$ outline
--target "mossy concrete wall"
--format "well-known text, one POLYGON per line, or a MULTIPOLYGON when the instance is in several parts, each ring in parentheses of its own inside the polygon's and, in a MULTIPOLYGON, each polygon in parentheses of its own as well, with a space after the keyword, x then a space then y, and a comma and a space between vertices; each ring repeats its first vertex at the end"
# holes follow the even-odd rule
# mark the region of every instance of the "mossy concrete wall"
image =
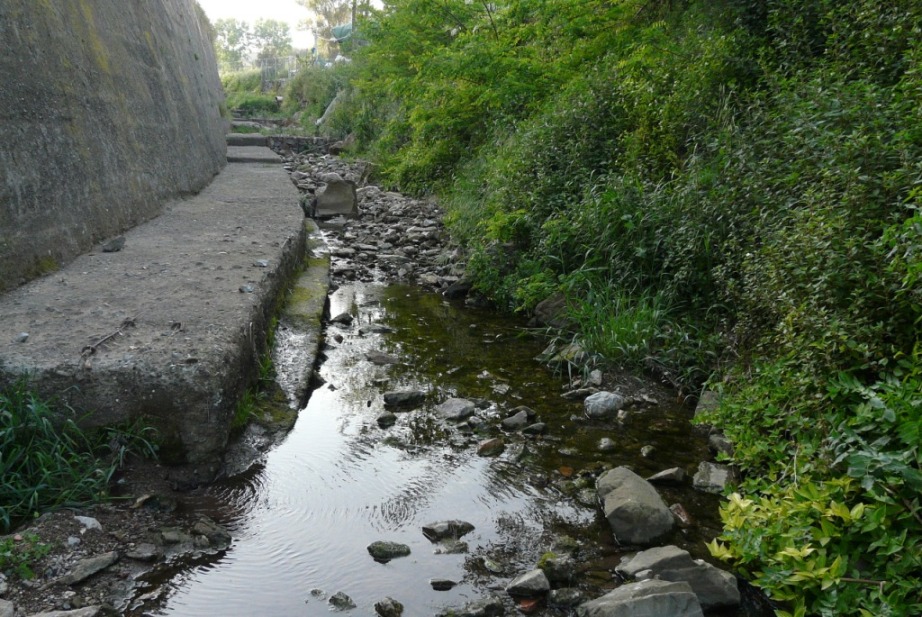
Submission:
POLYGON ((49 272, 99 243, 159 214, 166 201, 204 188, 225 163, 223 96, 213 49, 211 27, 195 0, 12 0, 0 2, 0 292, 49 272))

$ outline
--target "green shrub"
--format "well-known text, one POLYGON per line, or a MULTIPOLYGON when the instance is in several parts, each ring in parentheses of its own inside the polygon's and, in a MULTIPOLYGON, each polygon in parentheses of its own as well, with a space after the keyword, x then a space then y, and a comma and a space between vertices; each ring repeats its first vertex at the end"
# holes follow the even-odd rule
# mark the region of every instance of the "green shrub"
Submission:
POLYGON ((68 409, 54 413, 47 403, 37 398, 22 382, 0 392, 0 529, 6 530, 31 516, 63 506, 76 506, 106 499, 110 480, 128 453, 133 452, 154 456, 155 448, 150 439, 153 430, 135 425, 127 428, 106 428, 91 434, 81 431, 68 409))

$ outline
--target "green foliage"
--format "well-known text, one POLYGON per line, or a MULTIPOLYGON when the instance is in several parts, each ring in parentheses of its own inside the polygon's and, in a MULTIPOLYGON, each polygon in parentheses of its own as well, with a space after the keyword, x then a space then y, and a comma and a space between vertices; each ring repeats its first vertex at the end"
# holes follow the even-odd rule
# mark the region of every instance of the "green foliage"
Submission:
POLYGON ((919 441, 922 298, 922 4, 911 0, 720 0, 715 2, 514 0, 498 5, 460 0, 392 0, 364 26, 370 44, 356 53, 338 122, 343 131, 357 126, 360 146, 379 163, 385 182, 405 190, 442 193, 453 237, 469 251, 468 271, 478 288, 506 308, 528 311, 550 294, 564 292, 580 330, 577 335, 595 351, 649 367, 694 391, 711 374, 723 390, 722 405, 708 420, 722 428, 737 445, 732 461, 746 474, 738 496, 726 506, 724 539, 711 546, 797 615, 919 615, 920 472, 919 441))
POLYGON ((51 546, 40 542, 38 537, 33 534, 25 534, 19 539, 12 537, 7 537, 0 539, 0 572, 7 576, 15 576, 23 580, 29 580, 35 577, 33 569, 34 562, 49 554, 51 546))
POLYGON ((151 443, 152 429, 136 425, 125 428, 107 428, 91 434, 80 430, 68 409, 55 413, 46 402, 39 399, 21 382, 0 393, 0 529, 7 530, 28 517, 63 506, 82 505, 106 499, 109 482, 128 454, 133 452, 153 456, 157 448, 151 443))

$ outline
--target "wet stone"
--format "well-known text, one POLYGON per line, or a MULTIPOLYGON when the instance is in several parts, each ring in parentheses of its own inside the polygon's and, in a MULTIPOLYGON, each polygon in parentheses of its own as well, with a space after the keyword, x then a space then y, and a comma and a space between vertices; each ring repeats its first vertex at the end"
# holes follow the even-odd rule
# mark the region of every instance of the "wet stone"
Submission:
POLYGON ((369 553, 375 561, 385 563, 396 558, 408 556, 410 553, 410 547, 404 544, 387 541, 376 541, 367 547, 369 553))
POLYGON ((328 603, 335 609, 341 611, 349 610, 357 607, 356 606, 353 600, 348 595, 343 592, 337 592, 329 598, 328 603))
POLYGON ((437 617, 497 617, 505 614, 505 609, 502 600, 495 596, 490 597, 467 604, 459 608, 449 608, 437 614, 437 617))
POLYGON ((394 425, 397 421, 397 416, 393 413, 389 411, 385 411, 379 415, 376 419, 378 426, 383 429, 388 428, 394 425))
POLYGON ((134 548, 126 552, 126 557, 137 561, 150 562, 157 560, 162 556, 162 551, 156 545, 149 543, 141 543, 134 548))
POLYGON ((446 555, 451 554, 465 554, 469 552, 469 547, 468 543, 460 540, 448 539, 439 542, 434 551, 435 554, 442 554, 446 555))
POLYGON ((435 409, 436 413, 443 419, 448 421, 459 422, 471 417, 475 411, 475 406, 473 402, 469 400, 461 398, 450 398, 437 406, 435 409))
POLYGON ((591 419, 601 419, 615 417, 618 410, 624 406, 625 400, 623 396, 617 393, 602 391, 588 396, 584 401, 585 414, 591 419))
POLYGON ((539 597, 545 595, 550 589, 550 582, 542 569, 535 569, 516 578, 506 586, 505 590, 510 596, 519 597, 539 597))
POLYGON ((428 524, 423 526, 422 531, 425 537, 431 541, 434 542, 446 539, 456 539, 460 538, 474 530, 474 526, 466 521, 456 520, 448 520, 428 524))
POLYGON ((674 467, 657 473, 649 477, 648 481, 655 484, 681 484, 685 479, 687 474, 685 473, 684 469, 678 467, 674 467))
POLYGON ((405 607, 398 601, 390 597, 387 597, 382 600, 375 603, 375 612, 380 617, 401 617, 405 607))
POLYGON ((118 552, 112 551, 103 554, 81 560, 74 566, 68 574, 59 579, 58 583, 68 585, 72 585, 77 584, 106 569, 118 561, 119 557, 118 552))
POLYGON ((434 578, 429 581, 431 586, 433 590, 438 591, 446 591, 450 590, 458 584, 456 582, 448 579, 434 578))
POLYGON ((505 447, 504 441, 498 437, 481 442, 478 446, 477 452, 479 456, 488 457, 498 456, 500 454, 504 451, 505 447))
POLYGON ((573 608, 586 601, 586 595, 580 590, 576 588, 561 588, 552 590, 548 593, 548 605, 554 608, 573 608))
POLYGON ((426 393, 418 390, 410 390, 406 391, 395 391, 384 393, 384 400, 385 406, 403 408, 413 408, 422 404, 426 397, 426 393))

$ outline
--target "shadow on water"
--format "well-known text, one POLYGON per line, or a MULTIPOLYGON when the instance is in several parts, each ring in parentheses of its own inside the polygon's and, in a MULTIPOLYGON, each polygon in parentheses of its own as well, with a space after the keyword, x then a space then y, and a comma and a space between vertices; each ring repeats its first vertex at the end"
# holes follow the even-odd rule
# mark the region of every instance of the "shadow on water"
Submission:
MULTIPOLYGON (((589 424, 582 419, 582 404, 561 399, 562 379, 534 360, 544 345, 516 320, 487 311, 462 308, 411 286, 359 284, 340 287, 331 297, 331 314, 351 313, 352 324, 328 326, 320 374, 325 383, 314 391, 287 438, 248 472, 217 484, 194 507, 223 521, 235 538, 225 554, 175 566, 178 572, 156 590, 158 608, 136 614, 177 615, 328 615, 327 597, 341 591, 352 597, 360 614, 374 614, 374 603, 390 595, 405 605, 404 615, 422 617, 480 598, 518 574, 533 568, 541 555, 562 545, 576 550, 582 565, 577 584, 593 597, 618 583, 611 573, 621 555, 592 496, 595 476, 605 466, 626 464, 644 476, 678 465, 690 472, 710 456, 703 438, 692 433, 689 410, 677 404, 669 391, 634 378, 625 387, 642 391, 652 403, 630 417, 626 424, 589 424), (502 433, 495 427, 506 412, 522 404, 534 409, 548 428, 543 437, 506 436, 507 450, 497 458, 478 457, 477 442, 502 433), (457 518, 474 524, 467 554, 438 554, 421 532, 423 524, 457 518), (482 400, 478 415, 487 420, 485 434, 441 422, 431 408, 451 396, 482 400), (426 393, 425 403, 416 410, 398 413, 395 426, 382 430, 376 420, 384 409, 383 392, 416 388, 426 393), (383 564, 373 561, 365 548, 378 539, 408 544, 412 554, 383 564), (449 591, 435 591, 428 582, 435 577, 459 583, 449 591), (597 445, 604 436, 615 441, 616 450, 601 454, 597 445), (639 454, 644 444, 656 448, 648 459, 639 454)), ((704 542, 718 533, 717 499, 682 486, 661 491, 667 503, 682 503, 697 523, 670 540, 704 558, 704 542)), ((751 608, 726 615, 762 615, 751 608)), ((565 615, 544 608, 545 615, 565 615)))

